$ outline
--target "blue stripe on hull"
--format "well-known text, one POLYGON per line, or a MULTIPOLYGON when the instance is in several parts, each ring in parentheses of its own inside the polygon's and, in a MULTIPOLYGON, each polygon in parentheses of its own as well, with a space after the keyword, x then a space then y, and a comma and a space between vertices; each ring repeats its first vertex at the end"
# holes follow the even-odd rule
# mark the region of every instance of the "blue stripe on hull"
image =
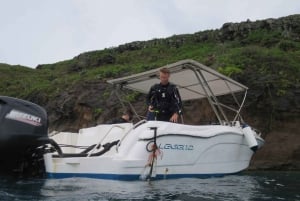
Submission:
MULTIPOLYGON (((133 175, 128 174, 124 175, 120 174, 99 174, 79 173, 47 173, 47 177, 50 178, 60 179, 67 178, 76 177, 91 178, 98 179, 117 180, 128 181, 141 180, 140 175, 132 174, 133 175)), ((178 174, 160 175, 156 175, 156 177, 150 178, 154 180, 168 179, 189 178, 202 178, 221 177, 227 175, 237 174, 238 172, 234 173, 230 173, 210 174, 178 174)))

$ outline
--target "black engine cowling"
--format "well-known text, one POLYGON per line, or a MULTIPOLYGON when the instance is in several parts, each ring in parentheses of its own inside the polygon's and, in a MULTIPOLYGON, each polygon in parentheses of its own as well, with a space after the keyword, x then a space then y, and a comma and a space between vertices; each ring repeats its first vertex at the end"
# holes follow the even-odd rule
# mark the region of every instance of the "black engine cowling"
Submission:
POLYGON ((38 139, 44 138, 48 139, 48 122, 46 110, 41 107, 33 103, 27 101, 5 96, 0 96, 0 172, 4 173, 9 172, 23 171, 24 167, 30 163, 32 163, 32 159, 36 153, 36 148, 42 145, 44 142, 38 139))

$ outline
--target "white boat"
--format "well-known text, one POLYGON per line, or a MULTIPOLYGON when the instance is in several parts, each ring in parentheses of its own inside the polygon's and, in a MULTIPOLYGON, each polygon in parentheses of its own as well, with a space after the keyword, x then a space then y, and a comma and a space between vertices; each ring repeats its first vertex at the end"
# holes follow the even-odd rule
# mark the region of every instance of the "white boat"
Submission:
MULTIPOLYGON (((172 64, 164 66, 170 70, 171 74, 170 82, 176 84, 183 102, 195 99, 207 98, 216 116, 217 123, 207 125, 190 125, 186 124, 157 121, 147 121, 142 119, 136 123, 108 124, 102 124, 94 127, 80 129, 78 133, 70 133, 66 132, 54 133, 51 137, 59 146, 54 143, 57 151, 44 154, 44 158, 47 177, 52 178, 83 177, 118 180, 161 179, 192 177, 202 177, 219 176, 238 173, 248 168, 251 158, 255 151, 263 145, 264 141, 256 130, 247 125, 239 115, 245 101, 247 91, 247 87, 193 60, 183 60, 172 64), (220 102, 219 96, 232 95, 237 108, 220 102), (235 113, 234 118, 230 120, 226 114, 228 110, 235 113), (243 94, 240 103, 236 94, 243 94)), ((157 76, 158 68, 146 72, 108 81, 117 90, 126 88, 147 94, 152 85, 160 82, 157 76)))

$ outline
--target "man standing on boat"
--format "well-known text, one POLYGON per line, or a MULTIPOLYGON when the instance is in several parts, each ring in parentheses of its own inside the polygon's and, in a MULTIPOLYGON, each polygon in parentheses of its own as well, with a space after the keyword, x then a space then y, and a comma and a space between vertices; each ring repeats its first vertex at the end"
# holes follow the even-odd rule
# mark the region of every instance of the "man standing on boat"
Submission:
POLYGON ((159 72, 160 84, 155 84, 151 87, 149 92, 147 96, 147 100, 148 110, 147 120, 172 121, 171 122, 178 123, 178 118, 182 113, 182 104, 180 95, 176 86, 169 82, 170 72, 167 68, 162 68, 159 72))

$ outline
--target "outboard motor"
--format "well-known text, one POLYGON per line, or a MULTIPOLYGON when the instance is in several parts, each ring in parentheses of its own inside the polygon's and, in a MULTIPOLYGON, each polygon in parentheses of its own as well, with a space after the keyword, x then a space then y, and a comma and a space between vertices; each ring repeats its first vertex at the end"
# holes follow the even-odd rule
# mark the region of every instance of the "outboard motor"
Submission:
POLYGON ((36 174, 37 171, 45 171, 43 170, 38 170, 39 165, 35 164, 41 158, 43 153, 38 154, 38 149, 36 149, 45 143, 39 138, 48 139, 48 123, 46 111, 41 107, 33 103, 27 101, 5 96, 0 96, 0 173, 8 175, 18 173, 19 175, 25 173, 26 171, 31 174, 36 174))

